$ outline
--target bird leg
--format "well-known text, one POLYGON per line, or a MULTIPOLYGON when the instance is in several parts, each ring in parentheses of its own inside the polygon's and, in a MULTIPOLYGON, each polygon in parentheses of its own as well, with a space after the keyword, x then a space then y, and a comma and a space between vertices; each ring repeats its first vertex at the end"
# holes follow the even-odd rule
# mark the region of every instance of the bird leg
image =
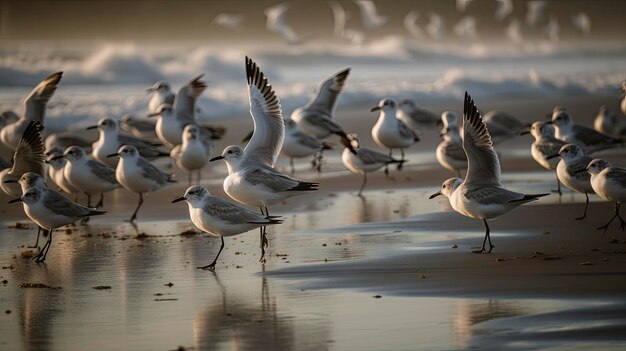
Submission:
POLYGON ((362 196, 362 192, 364 189, 367 183, 367 173, 364 173, 363 176, 363 181, 358 193, 358 196, 362 196))
MULTIPOLYGON (((259 262, 266 262, 265 253, 265 249, 269 244, 267 239, 266 226, 262 226, 258 229, 260 229, 260 240, 261 256, 259 260, 259 262)), ((261 214, 267 216, 269 216, 269 212, 266 206, 261 207, 260 205, 261 214)))
POLYGON ((42 228, 40 227, 38 227, 38 232, 35 245, 33 246, 26 246, 29 248, 38 248, 38 244, 42 228))
POLYGON ((556 190, 552 189, 551 192, 556 193, 560 194, 559 195, 559 197, 562 196, 561 185, 560 181, 559 180, 557 175, 557 188, 556 190))
POLYGON ((50 229, 48 239, 46 243, 42 249, 39 253, 39 254, 32 258, 37 262, 44 262, 47 256, 48 251, 49 251, 52 239, 52 233, 53 229, 50 229))
POLYGON ((321 150, 317 153, 316 158, 317 156, 317 164, 316 169, 318 173, 321 173, 322 169, 322 165, 324 164, 323 151, 321 150))
POLYGON ((614 214, 606 225, 597 228, 597 230, 603 230, 603 235, 607 230, 609 226, 615 218, 619 218, 620 222, 620 229, 623 231, 625 227, 626 222, 622 219, 619 213, 620 205, 620 203, 616 203, 615 207, 615 211, 614 214))
POLYGON ((582 219, 586 218, 587 211, 589 202, 589 198, 587 193, 585 193, 586 199, 585 207, 583 215, 580 217, 574 218, 577 220, 584 220, 582 219))
POLYGON ((197 269, 200 269, 214 271, 217 260, 222 251, 224 247, 224 240, 223 236, 220 236, 221 240, 221 245, 217 255, 211 264, 205 266, 197 267, 197 269))
MULTIPOLYGON (((291 174, 294 174, 295 172, 294 160, 293 157, 290 157, 289 160, 290 170, 291 174)), ((314 165, 315 160, 315 158, 312 162, 312 167, 315 167, 315 163, 314 165)))
POLYGON ((129 221, 130 223, 134 223, 134 221, 137 217, 137 213, 143 203, 143 193, 139 193, 139 199, 138 204, 136 208, 129 221))
MULTIPOLYGON (((401 150, 401 161, 405 161, 405 155, 404 150, 403 148, 399 149, 401 150)), ((404 163, 402 162, 398 164, 397 169, 398 170, 402 170, 403 166, 404 163)))
POLYGON ((492 250, 495 246, 491 244, 490 234, 490 230, 487 222, 486 219, 482 219, 485 225, 486 231, 481 250, 475 250, 471 252, 476 253, 491 253, 492 250), (489 250, 486 250, 485 248, 487 241, 489 244, 489 250))
POLYGON ((89 193, 85 193, 85 194, 87 197, 87 207, 92 208, 91 203, 91 195, 89 193))
POLYGON ((99 208, 103 207, 104 193, 101 193, 100 195, 100 199, 98 203, 97 203, 95 207, 98 208, 99 208))

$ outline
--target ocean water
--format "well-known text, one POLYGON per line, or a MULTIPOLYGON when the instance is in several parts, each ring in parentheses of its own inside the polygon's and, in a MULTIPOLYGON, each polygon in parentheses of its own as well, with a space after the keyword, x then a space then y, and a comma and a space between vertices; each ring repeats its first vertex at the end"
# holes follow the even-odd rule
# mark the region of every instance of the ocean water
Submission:
POLYGON ((364 104, 369 106, 383 97, 411 98, 422 104, 459 97, 467 89, 476 98, 501 98, 614 94, 626 76, 626 46, 617 44, 558 45, 543 43, 516 46, 479 44, 463 45, 420 45, 397 36, 390 36, 361 46, 323 46, 281 47, 260 45, 244 47, 217 45, 203 43, 135 44, 120 43, 94 44, 75 42, 4 45, 0 50, 0 109, 21 111, 21 101, 39 81, 53 72, 63 70, 65 74, 57 92, 49 104, 47 126, 53 131, 88 125, 102 116, 120 117, 127 113, 142 116, 146 114, 148 98, 144 90, 160 79, 170 81, 176 89, 199 74, 204 74, 209 86, 199 100, 200 118, 208 121, 229 118, 247 118, 248 111, 244 64, 246 54, 259 63, 279 95, 286 117, 296 107, 306 103, 321 80, 346 67, 351 67, 352 71, 338 103, 339 108, 364 104))

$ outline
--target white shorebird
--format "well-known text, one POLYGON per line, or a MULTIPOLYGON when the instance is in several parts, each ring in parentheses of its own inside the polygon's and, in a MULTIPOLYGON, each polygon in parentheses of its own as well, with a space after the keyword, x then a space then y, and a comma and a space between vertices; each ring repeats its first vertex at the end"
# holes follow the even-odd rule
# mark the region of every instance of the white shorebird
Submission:
POLYGON ((377 106, 371 108, 370 112, 380 111, 378 119, 371 132, 374 140, 380 147, 388 149, 390 158, 392 155, 392 150, 399 148, 401 152, 401 159, 404 160, 404 149, 409 147, 420 140, 419 136, 412 130, 405 125, 401 120, 397 118, 397 105, 395 101, 391 99, 382 99, 377 106))
POLYGON ((176 96, 173 105, 161 105, 157 111, 148 115, 148 117, 158 117, 155 129, 159 140, 169 148, 182 144, 182 133, 185 126, 189 124, 198 125, 195 119, 195 109, 197 99, 207 87, 206 83, 202 79, 203 75, 199 75, 181 88, 176 96))
POLYGON ((338 135, 342 140, 347 138, 345 131, 338 123, 333 120, 333 116, 337 98, 341 91, 350 72, 350 68, 346 68, 321 82, 311 100, 304 106, 295 109, 291 115, 291 119, 296 122, 300 130, 321 140, 332 134, 338 135))
POLYGON ((71 146, 79 146, 85 149, 91 149, 93 143, 97 140, 95 136, 91 139, 84 135, 78 136, 84 132, 75 130, 66 131, 55 133, 49 133, 46 137, 44 143, 46 149, 50 149, 52 146, 56 146, 60 147, 64 149, 71 146))
POLYGON ((67 162, 68 161, 61 157, 64 153, 62 148, 58 146, 53 146, 44 154, 47 158, 46 162, 51 166, 48 169, 49 180, 50 178, 55 185, 63 191, 73 196, 76 203, 77 197, 80 190, 72 185, 65 176, 64 171, 67 162))
POLYGON ((281 151, 285 156, 289 157, 290 161, 291 173, 295 173, 294 162, 294 158, 300 158, 314 155, 312 164, 320 173, 323 162, 323 151, 326 150, 332 149, 331 145, 316 138, 300 131, 296 123, 290 119, 285 119, 285 133, 284 142, 281 151))
POLYGON ((483 121, 488 129, 494 145, 496 145, 502 142, 518 136, 523 131, 527 130, 530 126, 510 114, 499 111, 493 110, 484 114, 483 121))
POLYGON ((120 127, 132 135, 138 138, 145 139, 158 139, 155 129, 156 121, 150 119, 144 118, 138 118, 128 114, 122 116, 120 120, 120 127))
POLYGON ((615 211, 614 215, 607 224, 596 229, 606 232, 609 226, 616 217, 620 222, 620 229, 623 231, 626 227, 626 221, 623 220, 619 212, 621 203, 626 201, 626 169, 614 167, 607 161, 600 159, 593 159, 588 165, 585 170, 590 174, 590 180, 594 191, 602 198, 608 201, 615 202, 615 211))
MULTIPOLYGON (((548 170, 556 171, 559 159, 551 156, 558 154, 560 150, 566 143, 554 137, 554 130, 551 125, 550 125, 540 121, 533 123, 529 131, 525 131, 519 134, 526 134, 530 133, 536 140, 531 144, 531 154, 535 161, 548 170)), ((557 174, 555 171, 555 175, 557 178, 557 188, 556 192, 561 196, 561 184, 557 174)))
POLYGON ((213 236, 219 236, 221 239, 221 245, 217 255, 211 264, 196 268, 203 269, 214 270, 218 258, 224 247, 224 236, 232 236, 243 233, 259 227, 281 223, 282 221, 275 216, 261 215, 243 207, 211 195, 207 189, 196 184, 195 186, 189 187, 183 196, 172 201, 173 203, 185 200, 188 204, 190 218, 196 227, 213 236))
POLYGON ((454 173, 460 178, 460 171, 467 168, 467 158, 464 150, 463 149, 462 140, 457 122, 458 118, 454 112, 450 111, 444 111, 442 114, 441 119, 443 123, 443 127, 440 134, 443 138, 443 141, 436 147, 436 156, 437 160, 442 167, 454 173))
POLYGON ((399 168, 405 161, 403 160, 398 160, 376 150, 360 147, 358 136, 355 134, 349 134, 347 139, 351 141, 351 146, 357 153, 353 153, 346 144, 342 153, 342 161, 345 167, 352 172, 363 176, 363 180, 357 196, 361 196, 367 182, 367 173, 375 171, 385 167, 385 171, 387 174, 387 167, 391 164, 397 164, 399 168))
POLYGON ((30 121, 24 130, 13 156, 13 166, 0 171, 0 188, 8 195, 16 197, 22 195, 19 185, 5 182, 10 180, 17 181, 24 173, 33 172, 43 176, 45 175, 45 166, 44 149, 41 134, 43 127, 41 123, 36 121, 30 121))
POLYGON ((571 16, 571 21, 574 26, 584 35, 589 35, 591 32, 591 21, 590 16, 583 12, 580 12, 575 15, 571 16))
POLYGON ((95 194, 101 194, 100 199, 96 207, 103 206, 104 193, 117 188, 120 186, 115 177, 115 170, 88 158, 84 150, 77 146, 72 146, 67 148, 62 156, 58 156, 52 159, 61 157, 65 158, 68 162, 65 167, 64 172, 65 178, 76 188, 83 192, 87 197, 87 207, 91 207, 91 196, 95 194))
POLYGON ((172 91, 169 83, 165 81, 159 81, 153 85, 153 87, 146 89, 146 93, 151 94, 151 97, 148 106, 148 113, 150 114, 157 113, 162 105, 174 105, 175 95, 173 91, 172 91))
POLYGON ((555 125, 555 137, 568 143, 577 144, 588 153, 622 146, 624 142, 620 139, 603 134, 587 127, 575 124, 570 115, 564 108, 557 106, 553 111, 552 116, 552 120, 546 123, 555 125))
POLYGON ((355 4, 359 7, 361 18, 361 22, 364 28, 368 30, 374 30, 379 28, 386 24, 390 19, 386 16, 380 15, 377 10, 376 5, 373 0, 354 0, 355 4))
POLYGON ((200 131, 198 127, 193 125, 186 125, 183 131, 183 143, 174 147, 170 154, 171 157, 175 162, 178 168, 188 173, 189 186, 191 185, 192 179, 192 172, 197 171, 197 181, 200 182, 202 168, 207 164, 209 155, 211 154, 211 150, 207 150, 207 146, 200 139, 200 131))
POLYGON ((37 263, 45 261, 48 252, 52 241, 53 234, 53 230, 62 226, 73 223, 80 219, 86 218, 90 216, 101 215, 107 213, 102 211, 97 211, 80 205, 68 199, 59 193, 51 189, 38 187, 31 187, 19 198, 10 201, 9 203, 21 201, 24 207, 24 211, 31 220, 41 227, 48 230, 48 240, 36 258, 37 263))
POLYGON ((24 100, 24 115, 14 123, 5 126, 0 132, 0 141, 9 148, 14 151, 23 133, 30 121, 37 121, 44 125, 45 111, 47 103, 51 98, 56 90, 64 72, 58 72, 51 75, 38 84, 24 100))
MULTIPOLYGON (((224 180, 223 184, 225 192, 236 201, 251 206, 259 206, 262 214, 269 215, 267 207, 282 201, 290 197, 310 191, 317 190, 318 184, 300 181, 283 174, 272 168, 275 164, 284 140, 284 122, 280 102, 274 91, 263 73, 254 61, 246 57, 246 71, 250 108, 250 112, 254 122, 254 131, 251 139, 244 149, 235 145, 227 146, 220 156, 214 157, 210 161, 225 159, 229 174, 224 180)), ((264 228, 261 228, 261 262, 265 259, 264 252, 267 241, 264 228)))
POLYGON ((174 183, 172 176, 163 172, 140 155, 139 151, 133 145, 122 145, 117 152, 106 156, 110 158, 119 156, 120 160, 115 171, 115 177, 118 183, 128 190, 139 194, 138 204, 129 220, 130 224, 134 222, 137 217, 137 213, 143 203, 143 194, 155 191, 170 183, 174 183))
POLYGON ((413 130, 418 131, 423 127, 435 127, 440 117, 428 110, 419 107, 412 99, 404 99, 398 103, 398 112, 397 117, 413 130))
POLYGON ((98 121, 97 125, 87 127, 87 130, 98 129, 99 135, 99 139, 93 144, 92 153, 92 158, 106 166, 114 168, 118 165, 118 158, 108 158, 107 156, 116 152, 123 145, 131 145, 138 149, 141 155, 145 157, 156 157, 169 156, 169 153, 164 153, 158 150, 153 144, 131 136, 125 135, 120 133, 119 122, 111 118, 103 117, 98 121))
POLYGON ((599 132, 610 136, 617 137, 621 137, 626 136, 626 118, 623 116, 618 117, 616 113, 615 113, 609 109, 603 104, 600 108, 596 117, 594 120, 594 129, 599 132))
POLYGON ((514 192, 504 188, 501 183, 500 176, 501 171, 498 157, 493 147, 489 133, 472 99, 466 91, 465 96, 463 119, 463 145, 468 161, 467 175, 465 180, 458 178, 451 178, 443 182, 441 190, 430 196, 430 199, 440 195, 444 195, 449 198, 452 209, 468 217, 483 220, 486 231, 481 250, 473 252, 480 253, 485 252, 490 253, 494 247, 491 242, 490 231, 487 220, 498 217, 523 204, 537 199, 548 194, 526 194, 514 192), (484 248, 488 239, 489 249, 484 248))
POLYGON ((592 159, 585 155, 581 147, 575 144, 567 144, 561 147, 557 154, 547 157, 549 159, 560 157, 561 159, 557 166, 556 171, 558 179, 562 184, 577 192, 585 194, 586 200, 584 212, 582 216, 575 218, 579 220, 586 218, 589 201, 588 194, 593 194, 595 193, 590 182, 590 175, 584 171, 592 159))

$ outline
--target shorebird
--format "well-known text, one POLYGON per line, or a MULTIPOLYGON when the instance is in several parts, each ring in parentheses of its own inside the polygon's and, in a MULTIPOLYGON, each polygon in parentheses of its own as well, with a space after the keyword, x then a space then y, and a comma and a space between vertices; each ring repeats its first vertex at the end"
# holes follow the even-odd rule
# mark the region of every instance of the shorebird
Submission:
POLYGON ((118 183, 128 190, 139 194, 138 204, 129 220, 133 224, 138 212, 143 203, 143 193, 156 191, 169 183, 174 183, 172 176, 163 172, 140 155, 136 147, 129 145, 122 145, 117 152, 107 156, 108 158, 119 157, 120 161, 117 165, 115 172, 115 177, 118 183))
MULTIPOLYGON (((556 171, 559 159, 551 156, 556 155, 566 143, 554 137, 554 130, 551 125, 539 121, 533 123, 529 131, 525 131, 519 134, 526 134, 530 133, 535 139, 531 146, 531 154, 535 161, 548 170, 556 171)), ((556 172, 557 187, 556 192, 561 196, 561 183, 556 172)))
POLYGON ((439 119, 438 115, 420 107, 411 99, 404 99, 398 103, 398 112, 397 117, 413 130, 418 131, 423 127, 435 127, 439 119))
POLYGON ((483 116, 483 120, 490 134, 492 141, 495 145, 508 140, 519 135, 523 131, 527 130, 530 126, 511 115, 500 111, 493 110, 488 112, 483 116))
POLYGON ((58 72, 49 76, 37 85, 26 98, 24 101, 24 115, 14 123, 5 126, 0 132, 0 141, 14 152, 20 139, 30 121, 37 121, 43 125, 44 123, 46 105, 53 95, 62 77, 63 72, 58 72))
POLYGON ((561 159, 557 166, 556 171, 558 179, 562 184, 577 192, 585 194, 586 200, 584 212, 582 216, 575 218, 579 220, 586 218, 589 201, 588 194, 593 194, 595 193, 590 182, 590 176, 587 172, 583 172, 591 161, 591 158, 585 155, 581 147, 575 144, 567 144, 562 146, 558 153, 546 158, 549 159, 560 157, 561 159))
POLYGON ((334 111, 338 95, 340 94, 347 78, 350 72, 350 68, 346 68, 321 82, 311 100, 304 106, 295 109, 291 114, 291 118, 298 126, 301 131, 314 137, 321 140, 332 134, 336 135, 346 143, 346 134, 342 127, 333 119, 334 111))
POLYGON ((43 176, 45 175, 44 154, 44 149, 41 134, 43 127, 41 123, 37 121, 30 121, 24 130, 15 150, 13 157, 13 166, 0 171, 0 188, 8 195, 15 197, 23 195, 18 184, 6 183, 10 180, 17 181, 24 173, 33 172, 43 176))
POLYGON ((63 156, 63 149, 58 146, 53 146, 44 154, 47 158, 46 162, 51 166, 48 169, 49 180, 50 178, 56 186, 66 193, 74 196, 74 201, 77 202, 77 197, 80 190, 72 185, 65 176, 64 171, 67 161, 63 158, 58 156, 63 156))
POLYGON ((285 133, 284 142, 281 151, 285 156, 289 157, 289 162, 291 169, 291 173, 295 173, 294 162, 294 158, 299 158, 314 155, 312 164, 320 173, 323 162, 323 151, 332 149, 331 145, 316 138, 300 131, 296 123, 290 119, 285 119, 285 133))
POLYGON ((175 95, 172 91, 169 83, 165 81, 159 81, 154 84, 153 87, 146 89, 146 92, 151 95, 151 97, 148 106, 148 113, 150 114, 159 112, 159 108, 163 105, 174 105, 175 95))
POLYGON ((465 96, 463 118, 463 148, 467 156, 468 164, 467 174, 465 180, 458 178, 450 178, 443 183, 441 190, 430 196, 430 199, 443 194, 448 198, 453 209, 461 214, 471 218, 483 220, 486 231, 481 250, 473 251, 476 253, 491 252, 494 247, 491 242, 490 231, 487 220, 498 217, 525 203, 533 201, 549 194, 523 194, 506 189, 502 186, 500 178, 500 165, 497 154, 493 148, 491 138, 478 110, 468 93, 466 91, 465 96), (489 249, 485 249, 487 241, 489 242, 489 249))
POLYGON ((191 187, 192 177, 192 172, 197 171, 197 181, 200 182, 202 168, 207 164, 208 160, 207 156, 211 154, 211 150, 207 150, 205 145, 200 139, 200 130, 195 125, 186 125, 183 131, 183 143, 173 148, 170 155, 180 169, 188 173, 188 178, 189 184, 191 187))
POLYGON ((158 157, 169 156, 169 153, 165 153, 160 151, 155 147, 161 144, 153 144, 131 136, 121 134, 119 128, 119 124, 117 120, 111 118, 103 117, 98 121, 97 125, 87 127, 87 130, 98 129, 99 135, 99 139, 93 144, 92 153, 92 158, 106 166, 113 168, 117 166, 118 158, 110 158, 106 156, 116 152, 123 145, 131 145, 138 149, 141 155, 145 157, 158 157))
POLYGON ((151 139, 158 140, 155 129, 156 121, 150 119, 144 118, 138 118, 128 114, 124 114, 120 120, 120 127, 132 135, 138 138, 145 139, 151 139))
POLYGON ((280 217, 259 214, 243 207, 211 195, 207 189, 198 185, 196 185, 188 188, 183 196, 172 201, 172 203, 182 201, 186 201, 188 205, 190 217, 195 226, 212 236, 219 236, 221 240, 221 245, 217 255, 211 264, 196 268, 203 269, 214 270, 218 258, 224 247, 224 236, 232 236, 246 232, 259 227, 281 223, 280 217))
POLYGON ((395 101, 391 99, 382 99, 377 106, 371 108, 370 112, 380 111, 378 119, 371 132, 374 140, 380 147, 389 149, 389 157, 392 157, 392 150, 398 148, 401 150, 401 159, 404 160, 404 149, 409 147, 420 140, 419 136, 405 125, 402 121, 397 118, 397 105, 395 101))
POLYGON ((352 172, 363 176, 363 180, 357 196, 361 196, 367 182, 367 173, 375 171, 385 167, 385 171, 387 174, 387 167, 391 164, 397 164, 399 168, 401 164, 405 162, 404 160, 398 160, 376 150, 360 147, 358 136, 355 134, 349 134, 348 139, 352 143, 351 147, 357 152, 353 153, 346 144, 342 154, 342 161, 345 167, 352 172))
POLYGON ((51 245, 53 235, 53 230, 62 226, 73 223, 80 219, 92 216, 105 214, 106 212, 94 210, 80 205, 68 199, 59 193, 51 189, 38 187, 31 187, 19 198, 9 201, 9 203, 22 202, 24 207, 24 211, 31 220, 41 227, 48 230, 48 240, 38 255, 34 259, 38 262, 44 262, 51 245))
MULTIPOLYGON (((272 168, 275 164, 284 139, 284 122, 280 102, 274 91, 260 68, 250 58, 246 57, 246 72, 251 116, 254 122, 254 131, 251 139, 244 149, 236 145, 232 145, 225 148, 221 155, 214 157, 209 161, 225 160, 227 165, 229 174, 224 180, 223 186, 226 193, 236 201, 251 206, 259 206, 262 215, 269 215, 267 207, 282 201, 290 197, 318 189, 318 183, 304 182, 285 175, 272 168)), ((268 244, 264 227, 261 227, 260 233, 261 243, 261 261, 265 261, 265 248, 268 244)))
POLYGON ((462 140, 457 122, 456 122, 458 118, 454 112, 448 111, 443 111, 441 118, 444 126, 441 131, 440 135, 443 137, 443 141, 436 147, 436 156, 437 160, 442 167, 455 173, 460 178, 460 171, 467 168, 467 158, 462 145, 462 140))
POLYGON ((76 188, 83 192, 87 197, 87 207, 91 207, 91 196, 95 194, 100 194, 100 200, 96 206, 97 208, 103 206, 104 193, 117 188, 120 186, 115 177, 115 170, 88 158, 84 150, 77 146, 71 146, 65 150, 64 154, 53 158, 53 160, 61 157, 66 159, 68 162, 65 167, 64 172, 65 178, 76 188))
POLYGON ((615 202, 615 212, 613 216, 606 225, 597 228, 605 233, 614 219, 618 218, 620 222, 620 229, 623 231, 626 227, 626 221, 623 220, 619 212, 621 203, 626 201, 626 169, 614 167, 607 161, 600 159, 593 159, 585 169, 590 175, 590 181, 595 193, 605 200, 615 202))
POLYGON ((564 108, 556 106, 552 114, 552 120, 546 123, 555 125, 555 137, 567 143, 571 143, 579 145, 585 152, 589 153, 606 149, 623 146, 624 141, 601 133, 587 127, 575 124, 570 115, 564 108))
POLYGON ((599 132, 610 136, 617 137, 621 137, 626 136, 626 119, 622 116, 618 117, 614 112, 609 109, 603 104, 600 108, 596 117, 594 120, 594 129, 599 132))

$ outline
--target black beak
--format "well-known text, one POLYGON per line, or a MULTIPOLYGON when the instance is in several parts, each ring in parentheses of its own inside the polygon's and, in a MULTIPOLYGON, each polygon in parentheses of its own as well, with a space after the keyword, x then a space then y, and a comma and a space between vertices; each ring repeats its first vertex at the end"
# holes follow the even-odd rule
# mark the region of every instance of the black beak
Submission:
POLYGON ((99 127, 96 125, 92 125, 94 126, 90 126, 85 129, 87 130, 97 129, 99 127))
POLYGON ((219 155, 221 156, 217 156, 210 159, 209 162, 211 162, 224 159, 226 157, 219 155))
POLYGON ((171 202, 173 203, 180 202, 180 201, 184 201, 185 199, 184 197, 180 197, 175 199, 171 202))
POLYGON ((12 183, 18 183, 18 180, 5 180, 3 183, 7 184, 12 183))
POLYGON ((106 156, 108 158, 120 156, 119 155, 118 153, 114 153, 106 156))
POLYGON ((553 124, 555 123, 551 120, 547 121, 546 120, 545 124, 553 124))
POLYGON ((156 90, 153 88, 147 88, 146 91, 147 94, 150 94, 154 92, 156 90))
POLYGON ((370 111, 371 112, 373 112, 381 110, 381 107, 377 106, 375 106, 371 108, 370 111))
POLYGON ((559 154, 554 154, 556 155, 551 155, 545 158, 547 159, 551 159, 559 157, 559 154))
POLYGON ((22 200, 21 198, 18 198, 11 200, 8 202, 9 204, 17 202, 21 202, 22 200))
POLYGON ((438 196, 443 195, 441 191, 439 191, 435 193, 430 196, 429 199, 432 199, 438 196))
POLYGON ((530 130, 523 130, 519 132, 519 135, 526 135, 530 134, 530 130))
POLYGON ((58 155, 60 156, 55 156, 50 158, 50 160, 58 160, 64 158, 64 155, 58 155))
POLYGON ((160 112, 154 112, 149 114, 146 116, 149 118, 155 117, 160 115, 160 112))

